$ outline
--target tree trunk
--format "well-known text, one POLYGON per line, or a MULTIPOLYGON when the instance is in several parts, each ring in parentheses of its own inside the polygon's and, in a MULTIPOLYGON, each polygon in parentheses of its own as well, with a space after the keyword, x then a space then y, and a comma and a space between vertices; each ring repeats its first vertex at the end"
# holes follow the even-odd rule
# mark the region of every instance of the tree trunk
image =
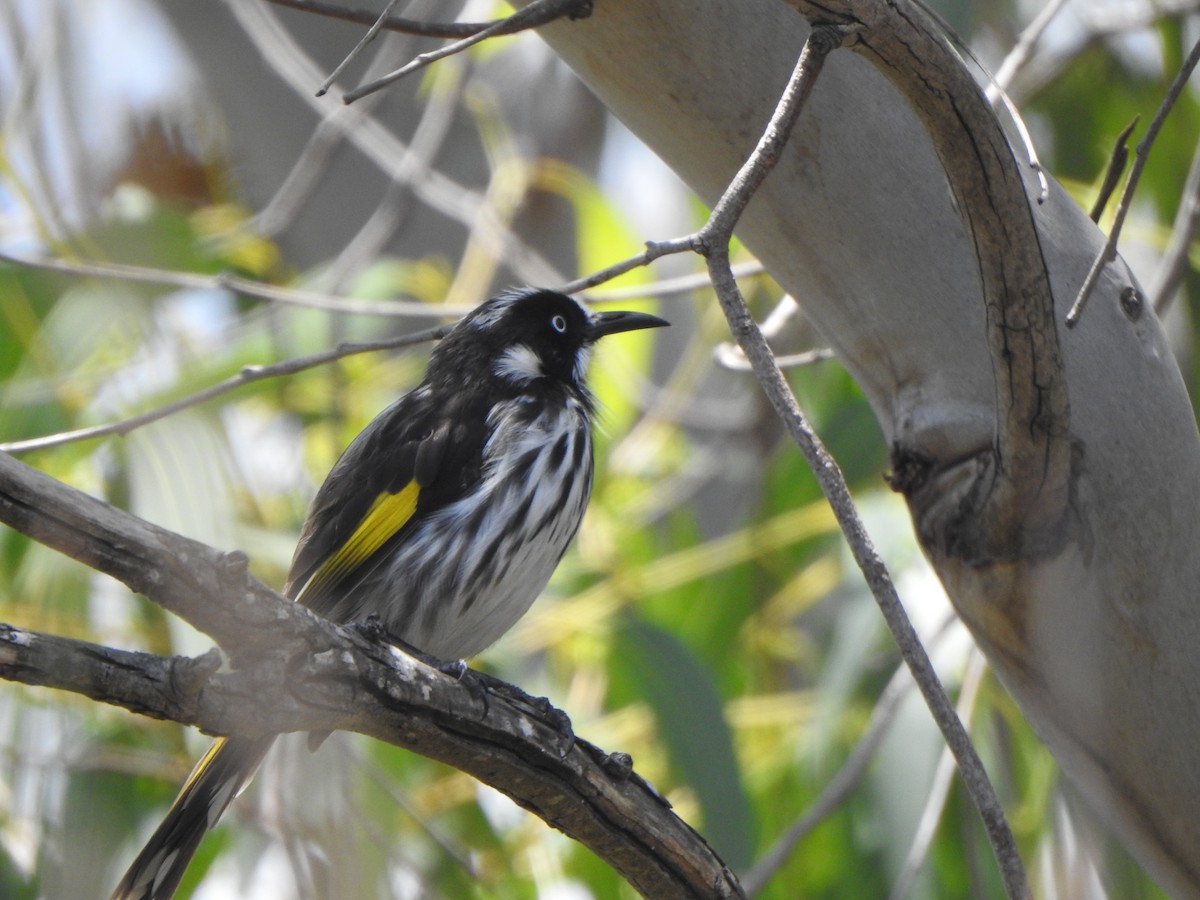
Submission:
POLYGON ((1194 749, 1200 737, 1200 629, 1193 602, 1200 566, 1191 527, 1200 504, 1200 445, 1188 397, 1155 316, 1123 260, 1107 266, 1080 325, 1069 330, 1061 323, 1104 239, 1096 227, 1053 180, 1043 203, 1036 174, 1012 151, 963 65, 920 12, 903 4, 745 0, 737 4, 649 0, 602 0, 589 19, 546 27, 544 37, 623 121, 707 201, 714 203, 762 131, 813 22, 850 25, 847 47, 832 53, 790 146, 742 219, 738 234, 801 305, 864 389, 892 449, 895 481, 907 496, 920 539, 964 621, 1064 771, 1153 877, 1176 896, 1200 895, 1200 777, 1194 749))

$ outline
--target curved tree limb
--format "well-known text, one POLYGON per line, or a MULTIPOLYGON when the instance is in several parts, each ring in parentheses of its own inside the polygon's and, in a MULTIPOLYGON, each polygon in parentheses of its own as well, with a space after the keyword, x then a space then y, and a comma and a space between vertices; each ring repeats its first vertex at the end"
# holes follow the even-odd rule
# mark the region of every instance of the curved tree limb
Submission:
POLYGON ((925 456, 919 445, 896 444, 897 485, 910 499, 926 543, 975 565, 1044 555, 1062 540, 1071 479, 1070 407, 1055 321, 1053 295, 1029 199, 1009 142, 986 99, 940 27, 916 3, 812 3, 796 0, 790 4, 811 21, 826 21, 831 13, 856 26, 858 39, 852 49, 867 58, 903 93, 929 134, 973 247, 986 315, 986 331, 994 373, 996 425, 992 446, 982 447, 974 458, 941 464, 925 456), (959 481, 958 509, 949 508, 946 483, 959 481), (964 481, 964 466, 972 472, 964 481))

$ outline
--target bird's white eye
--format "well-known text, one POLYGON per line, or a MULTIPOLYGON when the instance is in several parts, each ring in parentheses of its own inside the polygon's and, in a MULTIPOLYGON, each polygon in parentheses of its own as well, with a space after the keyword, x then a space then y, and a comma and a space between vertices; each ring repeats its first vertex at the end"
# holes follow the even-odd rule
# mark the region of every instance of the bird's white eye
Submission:
POLYGON ((552 328, 557 332, 561 334, 566 332, 567 328, 567 323, 565 319, 562 315, 554 315, 550 321, 552 328))

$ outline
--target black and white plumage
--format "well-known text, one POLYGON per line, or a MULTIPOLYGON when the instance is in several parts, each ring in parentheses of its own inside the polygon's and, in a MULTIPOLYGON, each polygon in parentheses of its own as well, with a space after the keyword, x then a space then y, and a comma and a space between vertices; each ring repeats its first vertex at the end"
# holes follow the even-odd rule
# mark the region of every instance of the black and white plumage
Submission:
MULTIPOLYGON (((591 425, 595 406, 583 380, 593 344, 605 335, 668 324, 657 317, 627 312, 591 313, 569 297, 544 289, 510 291, 486 302, 461 321, 433 351, 423 383, 380 414, 349 445, 314 498, 294 557, 285 594, 340 623, 376 617, 388 634, 423 652, 448 661, 475 655, 513 626, 543 589, 578 527, 590 496, 593 468, 591 425)), ((220 738, 197 765, 165 819, 129 869, 113 897, 158 900, 172 895, 200 841, 251 777, 274 738, 220 738)))

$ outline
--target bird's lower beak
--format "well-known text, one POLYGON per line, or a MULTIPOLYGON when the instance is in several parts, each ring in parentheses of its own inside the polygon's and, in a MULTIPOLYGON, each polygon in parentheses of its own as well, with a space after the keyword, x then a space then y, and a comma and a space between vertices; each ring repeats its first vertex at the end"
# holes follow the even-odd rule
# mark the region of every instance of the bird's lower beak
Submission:
POLYGON ((669 322, 656 316, 641 313, 625 311, 613 311, 593 314, 588 330, 587 336, 590 341, 595 341, 604 336, 628 331, 669 326, 669 322))

